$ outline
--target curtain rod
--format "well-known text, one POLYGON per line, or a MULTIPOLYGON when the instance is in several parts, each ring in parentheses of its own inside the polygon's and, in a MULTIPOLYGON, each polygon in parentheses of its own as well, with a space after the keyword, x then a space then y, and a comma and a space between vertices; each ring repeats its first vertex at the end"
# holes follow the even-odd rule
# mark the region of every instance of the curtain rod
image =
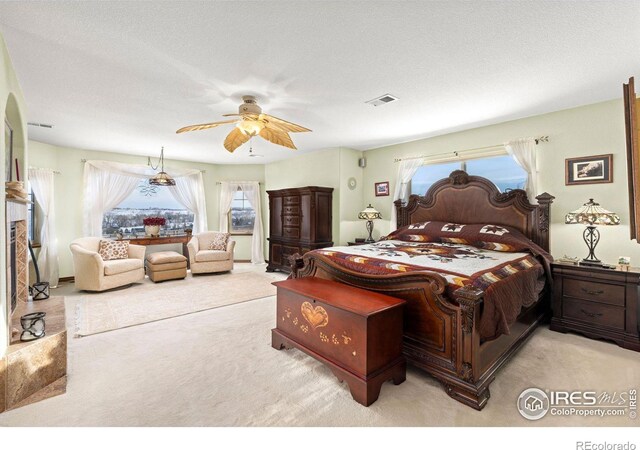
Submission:
MULTIPOLYGON (((504 144, 497 144, 483 147, 464 149, 465 150, 451 151, 429 155, 423 155, 410 157, 400 158, 395 158, 393 162, 399 162, 405 160, 411 160, 416 159, 427 158, 450 155, 457 156, 461 153, 465 153, 475 151, 484 150, 497 149, 504 146, 504 144)), ((549 142, 549 136, 542 136, 535 139, 534 140, 537 146, 540 142, 549 142)))
POLYGON ((51 170, 54 174, 59 175, 62 173, 59 171, 47 168, 43 168, 35 167, 30 166, 29 169, 38 169, 51 170))
MULTIPOLYGON (((83 158, 80 160, 82 163, 86 163, 87 161, 87 159, 83 158)), ((202 173, 206 173, 206 170, 200 169, 196 169, 198 170, 202 173)))
MULTIPOLYGON (((223 183, 219 181, 215 183, 218 185, 220 185, 223 183)), ((236 181, 227 181, 230 183, 239 183, 236 181)), ((263 185, 263 183, 262 182, 258 182, 259 185, 263 185)))

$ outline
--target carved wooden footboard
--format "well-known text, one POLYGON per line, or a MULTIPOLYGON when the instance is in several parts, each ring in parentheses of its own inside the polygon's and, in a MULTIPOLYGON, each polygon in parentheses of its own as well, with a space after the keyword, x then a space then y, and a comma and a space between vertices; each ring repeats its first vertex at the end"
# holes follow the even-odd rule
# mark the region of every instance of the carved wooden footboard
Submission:
POLYGON ((368 275, 352 271, 336 265, 322 255, 308 252, 303 258, 296 254, 292 259, 292 277, 297 278, 313 276, 337 281, 360 288, 383 293, 404 299, 407 303, 404 316, 404 355, 415 365, 425 370, 444 384, 449 395, 476 409, 482 409, 489 397, 488 383, 484 382, 478 361, 480 357, 480 338, 477 326, 483 292, 470 286, 457 290, 455 298, 451 300, 444 293, 446 282, 441 275, 429 271, 386 275, 368 275))

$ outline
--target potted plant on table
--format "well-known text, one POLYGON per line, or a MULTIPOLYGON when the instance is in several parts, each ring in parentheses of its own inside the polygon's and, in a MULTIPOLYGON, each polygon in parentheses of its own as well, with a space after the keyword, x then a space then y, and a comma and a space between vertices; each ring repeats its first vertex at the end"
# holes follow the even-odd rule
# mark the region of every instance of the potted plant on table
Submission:
POLYGON ((166 219, 162 217, 148 217, 143 219, 143 223, 145 227, 145 235, 153 237, 158 237, 160 233, 160 227, 166 224, 166 219))

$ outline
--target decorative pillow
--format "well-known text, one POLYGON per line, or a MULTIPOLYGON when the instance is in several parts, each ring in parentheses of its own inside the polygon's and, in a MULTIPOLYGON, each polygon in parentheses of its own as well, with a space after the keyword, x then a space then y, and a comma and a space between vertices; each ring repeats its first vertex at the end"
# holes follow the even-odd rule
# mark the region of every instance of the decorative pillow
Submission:
POLYGON ((518 231, 510 227, 488 224, 461 224, 444 222, 431 221, 427 222, 417 223, 398 229, 384 239, 394 240, 425 242, 440 242, 471 245, 480 248, 497 251, 512 252, 530 250, 533 243, 518 231))
POLYGON ((128 259, 129 245, 129 241, 100 240, 98 253, 99 253, 103 260, 107 261, 109 260, 128 259))
POLYGON ((230 235, 229 233, 214 233, 211 241, 210 241, 208 249, 211 250, 217 250, 226 251, 228 242, 230 235))

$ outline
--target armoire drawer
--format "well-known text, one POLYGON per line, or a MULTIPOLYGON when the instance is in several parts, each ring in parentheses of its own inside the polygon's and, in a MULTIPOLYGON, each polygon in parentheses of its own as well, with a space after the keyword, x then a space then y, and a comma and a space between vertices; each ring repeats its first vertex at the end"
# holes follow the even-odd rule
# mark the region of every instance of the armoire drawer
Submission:
POLYGON ((300 217, 298 216, 294 216, 286 215, 284 216, 283 217, 283 226, 286 227, 298 227, 300 224, 300 217))
POLYGON ((299 238, 300 236, 300 229, 297 227, 285 227, 287 226, 283 227, 283 235, 284 237, 295 238, 299 238))
POLYGON ((283 207, 283 215, 299 215, 300 213, 300 209, 299 205, 288 205, 283 207))

